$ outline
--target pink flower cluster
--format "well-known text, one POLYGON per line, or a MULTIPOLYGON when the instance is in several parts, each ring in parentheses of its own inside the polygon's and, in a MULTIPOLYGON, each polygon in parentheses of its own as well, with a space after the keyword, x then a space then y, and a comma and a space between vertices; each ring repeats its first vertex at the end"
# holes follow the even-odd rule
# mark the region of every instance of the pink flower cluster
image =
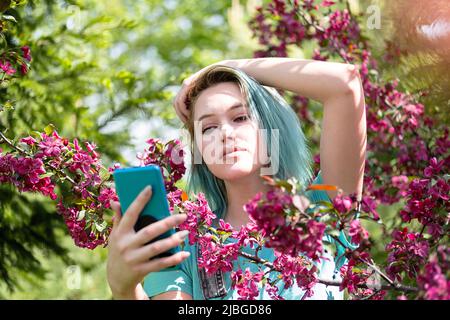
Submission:
POLYGON ((198 265, 200 268, 204 268, 206 272, 210 274, 220 270, 224 272, 229 272, 233 270, 233 261, 237 260, 239 251, 240 251, 241 247, 238 243, 229 243, 225 244, 219 243, 212 241, 213 235, 208 233, 199 238, 198 244, 202 253, 198 260, 198 265))
POLYGON ((314 293, 313 290, 314 285, 317 283, 317 274, 316 276, 317 269, 311 262, 310 260, 304 257, 300 256, 294 256, 275 251, 276 260, 272 263, 276 269, 281 273, 280 276, 284 283, 284 287, 287 288, 291 287, 295 281, 298 287, 305 291, 304 297, 310 297, 314 293))
POLYGON ((6 183, 14 185, 20 192, 25 192, 29 191, 34 192, 39 192, 46 196, 48 196, 54 201, 57 197, 54 191, 55 185, 48 176, 44 176, 47 172, 41 159, 37 159, 26 156, 21 156, 10 154, 0 154, 0 183, 6 183))
POLYGON ((57 210, 64 218, 69 231, 77 246, 92 249, 101 244, 106 245, 110 227, 103 217, 104 210, 109 208, 111 200, 118 200, 116 193, 113 189, 104 184, 110 179, 102 180, 99 172, 104 169, 95 150, 96 145, 88 142, 85 143, 86 151, 80 146, 77 139, 72 142, 65 138, 60 137, 57 132, 47 128, 45 133, 41 133, 34 137, 27 137, 20 139, 21 147, 15 146, 12 152, 0 155, 0 183, 8 183, 14 185, 20 192, 39 192, 55 201, 59 197, 54 191, 57 181, 70 182, 71 192, 67 197, 60 195, 57 210))
MULTIPOLYGON (((408 223, 415 219, 421 224, 422 233, 427 232, 435 242, 446 236, 449 222, 449 183, 448 174, 450 166, 450 143, 448 127, 437 123, 427 115, 425 106, 413 95, 401 92, 398 81, 383 82, 378 70, 378 62, 372 57, 371 48, 358 26, 359 20, 347 10, 325 11, 333 3, 323 0, 320 6, 313 0, 287 2, 289 1, 276 1, 276 11, 269 5, 259 8, 250 23, 253 33, 263 48, 254 53, 255 57, 287 56, 287 44, 295 45, 302 48, 308 40, 318 41, 319 47, 313 51, 313 59, 324 61, 341 57, 343 61, 357 65, 365 94, 368 137, 367 151, 371 154, 365 163, 364 191, 360 208, 373 219, 381 223, 377 208, 380 203, 390 205, 407 198, 407 205, 399 212, 403 222, 408 223), (302 36, 297 43, 292 44, 288 35, 274 31, 292 21, 301 23, 302 36)), ((414 247, 411 263, 415 265, 420 261, 425 262, 428 256, 422 257, 420 249, 426 247, 423 237, 417 237, 417 233, 413 232, 399 240, 399 234, 403 231, 396 231, 390 247, 388 269, 395 275, 412 270, 402 253, 414 247)), ((314 124, 313 114, 308 111, 308 100, 303 97, 293 97, 294 104, 298 109, 299 117, 307 124, 314 124)), ((349 232, 353 242, 366 242, 368 235, 359 223, 354 221, 350 226, 349 232)), ((334 206, 338 212, 347 211, 349 199, 335 199, 334 206)), ((400 54, 401 50, 389 50, 390 56, 400 54)), ((316 155, 315 164, 320 165, 320 158, 316 155)))
POLYGON ((200 234, 201 234, 211 226, 213 221, 217 216, 211 211, 203 193, 199 193, 196 197, 195 201, 182 200, 183 190, 176 190, 168 194, 169 207, 172 212, 176 209, 179 213, 184 213, 187 215, 187 219, 183 223, 179 225, 179 230, 189 230, 190 232, 188 238, 191 245, 197 242, 200 234))
MULTIPOLYGON (((28 191, 39 192, 55 201, 58 197, 54 191, 56 179, 71 183, 71 193, 67 201, 62 195, 57 206, 58 213, 63 216, 76 245, 82 247, 92 249, 101 244, 106 245, 111 226, 103 219, 103 212, 110 207, 110 200, 118 201, 115 190, 106 184, 112 180, 112 172, 121 165, 116 164, 107 170, 102 165, 94 143, 86 142, 84 150, 76 138, 71 142, 65 138, 60 137, 49 125, 45 132, 33 137, 29 136, 21 139, 22 149, 17 147, 12 153, 0 154, 0 183, 9 183, 15 185, 22 192, 28 191), (101 179, 101 171, 107 178, 101 179)), ((140 157, 142 165, 159 164, 162 168, 162 173, 166 183, 167 191, 177 190, 174 184, 183 176, 185 169, 183 159, 183 151, 180 147, 180 141, 176 140, 171 141, 164 145, 159 139, 150 139, 146 142, 151 146, 140 157)), ((198 207, 207 206, 206 200, 199 194, 198 201, 198 207)), ((186 210, 196 210, 195 205, 186 203, 186 210)), ((24 47, 23 52, 26 57, 30 58, 28 49, 24 47)), ((206 216, 200 214, 201 221, 209 220, 206 216)), ((172 198, 180 197, 179 193, 172 198)), ((195 233, 190 236, 194 237, 195 233)))
POLYGON ((316 30, 316 34, 313 36, 319 41, 319 45, 323 48, 327 48, 330 53, 336 52, 344 55, 345 59, 350 62, 354 59, 350 53, 355 49, 354 44, 360 37, 360 31, 358 23, 352 18, 348 10, 344 9, 345 10, 336 10, 329 15, 329 21, 327 26, 321 30, 316 30))
POLYGON ((433 157, 430 161, 430 165, 424 169, 424 178, 412 180, 406 193, 408 199, 405 207, 400 212, 403 222, 409 222, 413 219, 417 219, 426 229, 429 234, 436 240, 445 233, 443 227, 449 223, 450 201, 450 181, 442 176, 449 167, 444 167, 444 160, 438 161, 433 157))
POLYGON ((392 234, 393 239, 390 243, 386 245, 386 251, 389 253, 387 261, 388 265, 386 268, 386 272, 394 279, 401 281, 402 279, 401 272, 406 272, 410 278, 416 278, 418 271, 427 259, 430 248, 427 240, 424 239, 423 236, 418 233, 408 232, 408 228, 404 227, 403 230, 394 230, 392 234))
POLYGON ((184 163, 184 151, 179 140, 171 140, 164 145, 160 139, 151 138, 146 141, 149 146, 143 153, 139 153, 137 157, 141 162, 141 166, 155 164, 159 165, 161 168, 162 174, 165 180, 165 185, 167 192, 176 191, 175 183, 183 177, 186 169, 184 163))
POLYGON ((0 62, 0 68, 5 74, 9 75, 13 75, 15 72, 16 74, 16 70, 14 69, 9 61, 3 61, 5 60, 1 61, 0 62))
POLYGON ((353 268, 357 263, 358 262, 354 259, 350 259, 348 263, 342 267, 340 271, 342 279, 341 286, 340 284, 340 289, 341 291, 345 289, 347 289, 349 294, 353 294, 357 293, 359 289, 358 288, 359 285, 364 284, 364 278, 360 275, 362 274, 356 273, 354 272, 353 268))
POLYGON ((264 272, 260 271, 256 272, 257 273, 252 273, 248 267, 246 270, 238 270, 231 273, 232 284, 232 288, 236 289, 239 296, 238 300, 255 300, 260 294, 259 290, 258 285, 264 277, 264 272))
POLYGON ((431 257, 425 266, 423 271, 418 278, 418 285, 425 293, 423 298, 430 300, 450 300, 450 247, 441 245, 431 257))
POLYGON ((66 208, 61 201, 57 205, 58 213, 62 215, 66 224, 70 234, 74 241, 77 246, 82 248, 93 249, 100 245, 105 245, 107 242, 107 236, 111 230, 110 226, 106 227, 98 232, 94 229, 88 227, 85 219, 81 215, 77 208, 73 207, 66 208))
POLYGON ((298 214, 298 208, 294 205, 292 195, 288 194, 277 188, 273 188, 263 197, 262 193, 258 193, 250 202, 245 205, 245 209, 258 228, 264 231, 267 238, 264 246, 295 256, 302 252, 312 259, 316 260, 320 258, 322 251, 322 240, 326 226, 323 222, 318 222, 312 219, 301 219, 294 223, 288 221, 289 214, 298 214))
POLYGON ((24 46, 19 49, 21 53, 13 51, 7 51, 0 55, 0 84, 5 77, 5 75, 12 76, 16 74, 17 70, 14 66, 19 67, 22 75, 28 74, 29 64, 32 58, 30 49, 28 46, 24 46))
MULTIPOLYGON (((288 242, 292 237, 300 239, 296 242, 300 249, 295 249, 295 244, 288 244, 293 248, 292 252, 286 253, 286 247, 280 247, 283 253, 275 251, 276 258, 273 262, 261 260, 256 256, 249 257, 262 264, 267 264, 271 266, 271 272, 279 274, 279 278, 283 280, 286 288, 291 287, 294 280, 299 287, 306 291, 305 297, 312 295, 312 287, 317 283, 316 269, 308 257, 299 256, 298 252, 303 251, 314 258, 318 258, 318 252, 321 248, 325 225, 310 218, 304 224, 305 229, 291 229, 290 233, 280 232, 277 237, 270 237, 270 223, 271 219, 264 219, 268 223, 259 225, 252 221, 239 230, 235 230, 227 223, 220 219, 216 228, 211 226, 216 217, 209 208, 203 194, 199 194, 194 202, 183 198, 183 192, 180 190, 169 193, 168 197, 171 211, 175 213, 186 213, 188 217, 184 223, 178 227, 182 230, 190 230, 189 241, 191 245, 197 243, 200 249, 201 254, 198 259, 199 267, 204 268, 207 273, 213 273, 218 270, 225 272, 231 272, 233 286, 237 289, 240 299, 253 299, 259 295, 258 283, 264 281, 267 285, 265 289, 273 299, 283 299, 278 294, 278 288, 270 282, 267 276, 260 273, 253 274, 250 270, 242 271, 233 271, 234 262, 241 256, 248 258, 249 253, 242 254, 243 246, 249 246, 257 251, 263 246, 268 247, 270 241, 288 242), (292 255, 293 251, 296 256, 292 255)), ((292 195, 284 194, 271 190, 264 196, 273 202, 265 203, 261 201, 261 194, 247 204, 246 208, 255 211, 259 205, 264 205, 268 213, 279 209, 279 197, 286 199, 286 204, 292 204, 292 195)), ((273 216, 272 220, 278 221, 280 226, 284 226, 288 218, 281 213, 277 218, 273 216)), ((255 215, 249 213, 253 221, 255 215)), ((298 210, 294 206, 292 210, 298 210)))
POLYGON ((346 264, 340 270, 342 281, 340 285, 340 290, 346 289, 347 291, 353 299, 365 299, 369 298, 373 300, 382 300, 387 293, 385 290, 381 290, 381 281, 378 280, 376 272, 372 269, 368 268, 366 264, 362 261, 371 261, 370 254, 367 252, 360 252, 356 251, 346 264))
POLYGON ((361 244, 362 240, 368 240, 369 238, 369 234, 367 230, 363 227, 362 228, 361 224, 359 220, 353 220, 350 224, 350 228, 348 234, 351 238, 351 240, 353 243, 358 245, 361 244))

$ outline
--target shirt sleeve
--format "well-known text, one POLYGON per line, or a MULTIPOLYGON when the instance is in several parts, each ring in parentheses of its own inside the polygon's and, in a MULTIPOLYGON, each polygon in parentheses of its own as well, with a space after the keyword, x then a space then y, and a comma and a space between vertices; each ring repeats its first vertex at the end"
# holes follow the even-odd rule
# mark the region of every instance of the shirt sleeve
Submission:
MULTIPOLYGON (((352 243, 344 232, 345 231, 341 231, 338 238, 341 243, 332 238, 329 234, 325 234, 323 240, 335 245, 337 253, 335 259, 335 270, 339 270, 347 261, 344 255, 346 247, 354 251, 358 246, 352 243)), ((309 190, 304 193, 313 203, 320 201, 325 201, 332 202, 325 190, 309 190)), ((319 171, 316 177, 311 184, 322 184, 323 182, 322 178, 321 171, 319 171)))
POLYGON ((144 280, 143 288, 146 293, 150 298, 159 294, 170 291, 181 291, 193 296, 192 287, 192 281, 184 271, 181 269, 179 270, 162 271, 156 272, 152 272, 147 275, 144 280))
POLYGON ((191 265, 195 262, 193 257, 193 248, 188 245, 188 237, 185 241, 184 251, 189 251, 192 255, 179 264, 179 268, 170 270, 162 270, 158 272, 150 272, 144 279, 143 288, 149 298, 165 292, 172 291, 181 291, 190 295, 193 297, 193 288, 191 272, 191 265))

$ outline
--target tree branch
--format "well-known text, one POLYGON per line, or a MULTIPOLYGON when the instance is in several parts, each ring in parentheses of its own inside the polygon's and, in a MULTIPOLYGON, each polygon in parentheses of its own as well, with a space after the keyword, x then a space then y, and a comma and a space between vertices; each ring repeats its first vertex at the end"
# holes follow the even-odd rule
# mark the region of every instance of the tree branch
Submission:
MULTIPOLYGON (((394 290, 404 292, 416 292, 420 290, 418 288, 395 283, 375 266, 375 265, 360 258, 359 260, 364 263, 368 265, 376 272, 388 282, 388 284, 381 284, 375 288, 375 286, 369 286, 366 284, 358 284, 356 287, 366 289, 374 289, 378 290, 376 293, 380 290, 394 290)), ((268 267, 273 271, 281 272, 275 268, 271 262, 241 251, 239 251, 239 255, 257 263, 264 265, 268 267)), ((318 282, 327 286, 336 286, 340 287, 343 282, 321 279, 319 277, 318 282)), ((337 239, 341 244, 341 242, 337 239)))

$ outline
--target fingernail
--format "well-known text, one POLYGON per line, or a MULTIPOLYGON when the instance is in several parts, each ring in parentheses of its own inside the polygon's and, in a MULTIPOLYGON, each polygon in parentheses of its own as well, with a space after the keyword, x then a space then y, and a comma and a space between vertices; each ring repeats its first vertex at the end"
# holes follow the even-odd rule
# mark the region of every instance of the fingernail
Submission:
POLYGON ((179 232, 179 237, 183 240, 189 235, 189 231, 188 230, 184 230, 179 232))
POLYGON ((183 258, 186 258, 190 256, 190 252, 184 251, 183 252, 183 258))
POLYGON ((152 188, 151 185, 148 185, 145 189, 145 195, 149 196, 151 192, 152 188))

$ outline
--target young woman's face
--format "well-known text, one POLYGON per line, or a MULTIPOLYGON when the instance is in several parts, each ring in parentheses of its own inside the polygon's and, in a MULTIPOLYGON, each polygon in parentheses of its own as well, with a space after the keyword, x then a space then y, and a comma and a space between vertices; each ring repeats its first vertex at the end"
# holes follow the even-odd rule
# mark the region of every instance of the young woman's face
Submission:
POLYGON ((194 128, 195 140, 204 161, 212 173, 217 177, 223 180, 233 180, 254 173, 267 163, 266 146, 258 128, 256 121, 252 121, 244 99, 237 84, 232 82, 223 82, 208 88, 200 93, 194 107, 194 128))

